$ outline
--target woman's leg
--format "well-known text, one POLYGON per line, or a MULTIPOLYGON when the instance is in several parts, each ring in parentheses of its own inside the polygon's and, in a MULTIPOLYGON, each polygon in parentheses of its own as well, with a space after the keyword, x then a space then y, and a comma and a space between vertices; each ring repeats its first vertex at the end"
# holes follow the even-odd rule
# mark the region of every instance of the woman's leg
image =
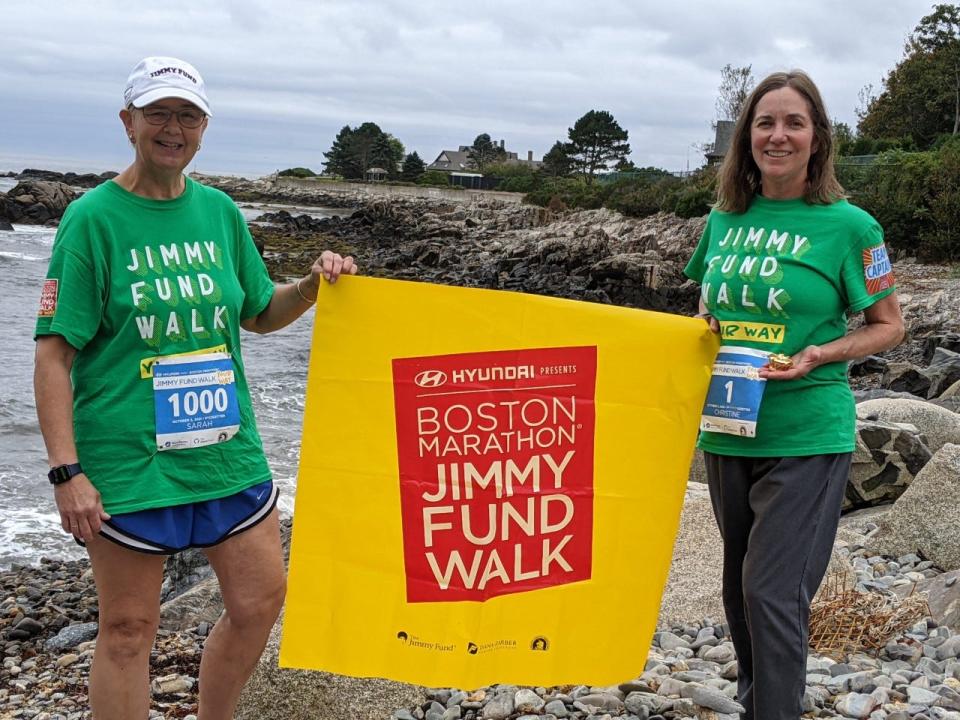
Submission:
POLYGON ((816 456, 758 460, 749 498, 754 520, 743 565, 743 596, 751 634, 753 667, 753 717, 759 720, 798 720, 805 685, 809 614, 809 605, 827 568, 834 541, 849 470, 851 455, 846 453, 816 456))
POLYGON ((724 561, 722 594, 725 612, 738 660, 738 700, 745 708, 744 720, 754 720, 753 703, 754 662, 749 623, 743 595, 743 566, 754 518, 749 499, 753 466, 756 459, 716 455, 704 452, 704 457, 713 510, 723 542, 724 561))
POLYGON ((275 508, 269 516, 257 525, 205 551, 219 581, 224 601, 224 612, 206 641, 200 669, 199 720, 231 720, 241 691, 259 659, 283 603, 285 595, 285 570, 280 540, 278 516, 275 508))
POLYGON ((98 592, 99 612, 99 630, 91 671, 89 687, 90 702, 94 720, 139 720, 147 718, 149 711, 149 657, 159 622, 159 599, 166 556, 145 554, 124 548, 99 535, 86 543, 98 592))

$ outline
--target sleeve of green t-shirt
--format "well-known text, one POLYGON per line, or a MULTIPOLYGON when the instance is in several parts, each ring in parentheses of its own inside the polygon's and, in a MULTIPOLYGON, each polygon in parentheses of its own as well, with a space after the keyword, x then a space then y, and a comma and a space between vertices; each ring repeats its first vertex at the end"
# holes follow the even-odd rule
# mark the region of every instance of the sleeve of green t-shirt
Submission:
POLYGON ((96 335, 101 323, 108 284, 102 270, 97 269, 93 247, 94 228, 91 221, 84 213, 71 213, 69 207, 58 229, 43 289, 43 298, 35 329, 35 337, 54 334, 63 336, 71 346, 80 350, 96 335))
POLYGON ((889 264, 889 256, 886 249, 882 228, 874 220, 860 236, 844 260, 841 269, 841 280, 848 307, 850 312, 858 312, 869 307, 895 290, 893 274, 889 264))
POLYGON ((683 272, 689 278, 699 283, 702 282, 706 270, 705 261, 709 243, 709 234, 712 218, 713 220, 713 211, 711 211, 703 232, 693 255, 685 267, 683 272))
POLYGON ((236 213, 238 217, 239 241, 239 255, 237 264, 239 281, 245 295, 239 318, 245 320, 258 315, 268 306, 275 290, 275 286, 255 245, 241 212, 236 208, 236 213))

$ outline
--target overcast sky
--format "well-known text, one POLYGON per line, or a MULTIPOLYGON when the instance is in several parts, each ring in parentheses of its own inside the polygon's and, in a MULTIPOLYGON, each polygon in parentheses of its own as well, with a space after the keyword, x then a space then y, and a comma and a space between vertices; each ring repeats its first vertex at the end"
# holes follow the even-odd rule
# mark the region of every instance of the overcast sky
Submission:
POLYGON ((490 1, 456 2, 428 0, 166 0, 160 3, 131 0, 1 0, 4 34, 0 75, 0 171, 32 166, 79 170, 122 170, 131 155, 117 115, 127 74, 144 55, 174 55, 194 64, 204 77, 214 114, 195 165, 199 171, 259 175, 295 165, 322 170, 323 154, 342 125, 374 121, 428 161, 485 131, 525 158, 529 149, 539 158, 589 109, 609 110, 629 134, 633 162, 676 170, 703 163, 695 144, 710 141, 721 67, 752 65, 755 77, 794 66, 808 71, 820 87, 832 116, 855 126, 859 90, 870 82, 876 87, 902 56, 905 37, 934 4, 928 0, 813 0, 794 2, 699 0, 490 1))

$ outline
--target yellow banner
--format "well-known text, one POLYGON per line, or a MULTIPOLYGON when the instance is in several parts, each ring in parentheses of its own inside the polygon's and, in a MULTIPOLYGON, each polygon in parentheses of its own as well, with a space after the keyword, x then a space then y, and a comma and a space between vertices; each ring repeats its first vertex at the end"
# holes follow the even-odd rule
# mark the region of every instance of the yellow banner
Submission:
POLYGON ((365 677, 383 677, 425 685, 471 688, 494 683, 607 685, 633 678, 643 670, 668 569, 699 417, 718 341, 701 320, 539 296, 347 276, 319 293, 311 354, 280 665, 365 677))

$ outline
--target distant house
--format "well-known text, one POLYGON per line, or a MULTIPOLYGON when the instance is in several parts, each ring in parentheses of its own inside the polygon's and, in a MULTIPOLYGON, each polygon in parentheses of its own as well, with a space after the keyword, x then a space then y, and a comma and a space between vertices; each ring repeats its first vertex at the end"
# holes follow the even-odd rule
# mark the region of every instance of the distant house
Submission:
MULTIPOLYGON (((476 168, 469 156, 472 147, 461 145, 458 150, 443 150, 432 163, 427 166, 426 171, 438 171, 450 173, 476 173, 476 168)), ((542 165, 542 161, 533 159, 533 151, 528 151, 526 160, 519 159, 518 154, 506 150, 504 140, 500 140, 499 144, 505 155, 504 163, 511 164, 529 165, 536 170, 542 165)))
POLYGON ((469 146, 460 146, 459 150, 443 150, 433 162, 426 167, 426 171, 459 172, 468 172, 474 169, 473 164, 468 155, 470 148, 469 146))
POLYGON ((377 167, 371 167, 366 172, 365 179, 369 182, 381 182, 386 180, 388 173, 386 169, 377 167))
POLYGON ((716 127, 715 139, 712 149, 704 155, 708 165, 712 165, 721 162, 729 150, 733 139, 735 124, 735 120, 718 120, 716 127))

